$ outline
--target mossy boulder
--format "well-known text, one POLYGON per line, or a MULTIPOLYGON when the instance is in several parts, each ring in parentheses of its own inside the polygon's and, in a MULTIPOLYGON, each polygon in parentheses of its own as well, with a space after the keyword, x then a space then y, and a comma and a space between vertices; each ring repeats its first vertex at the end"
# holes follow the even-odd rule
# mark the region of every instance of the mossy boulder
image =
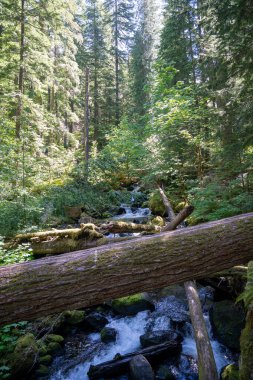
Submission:
POLYGON ((161 216, 157 216, 153 219, 152 219, 151 223, 154 225, 156 225, 160 227, 161 227, 165 226, 165 222, 163 218, 161 216))
POLYGON ((69 311, 65 312, 65 317, 66 323, 67 323, 74 326, 77 325, 81 324, 84 321, 85 317, 85 313, 84 311, 74 310, 73 311, 69 311))
POLYGON ((32 330, 35 334, 37 336, 43 336, 47 333, 50 332, 54 333, 55 332, 60 332, 63 328, 65 324, 65 313, 61 313, 61 314, 52 315, 44 318, 37 319, 32 325, 32 330))
POLYGON ((125 297, 118 299, 112 301, 112 305, 113 310, 117 313, 125 316, 134 315, 142 311, 149 310, 154 311, 154 305, 146 298, 145 294, 141 293, 134 295, 125 297))
POLYGON ((61 351, 62 348, 60 344, 56 342, 51 342, 47 344, 47 352, 52 355, 56 354, 57 352, 61 351))
POLYGON ((223 369, 221 373, 221 380, 239 380, 239 370, 238 366, 234 364, 230 364, 223 369))
POLYGON ((153 215, 166 216, 166 209, 164 205, 160 195, 159 192, 155 192, 151 194, 149 199, 148 202, 148 206, 150 209, 153 215))
POLYGON ((61 335, 51 334, 50 334, 46 336, 46 342, 55 342, 61 344, 59 343, 63 343, 64 339, 61 335))
POLYGON ((39 358, 39 363, 45 365, 49 365, 52 361, 52 356, 48 354, 47 355, 41 356, 39 358))
POLYGON ((101 337, 101 341, 104 343, 106 343, 115 342, 117 337, 117 330, 116 330, 113 328, 108 327, 104 327, 101 331, 100 333, 101 337))
POLYGON ((223 344, 229 348, 236 351, 240 351, 240 338, 241 332, 244 326, 245 320, 245 316, 243 310, 239 306, 228 300, 225 300, 220 302, 214 303, 213 307, 210 312, 210 317, 214 332, 218 340, 223 344))
POLYGON ((49 368, 43 364, 41 364, 36 371, 36 375, 39 377, 45 377, 49 375, 49 368))
POLYGON ((11 366, 14 373, 21 375, 23 375, 32 369, 36 363, 39 351, 39 347, 34 335, 29 333, 18 339, 13 353, 10 358, 11 366))

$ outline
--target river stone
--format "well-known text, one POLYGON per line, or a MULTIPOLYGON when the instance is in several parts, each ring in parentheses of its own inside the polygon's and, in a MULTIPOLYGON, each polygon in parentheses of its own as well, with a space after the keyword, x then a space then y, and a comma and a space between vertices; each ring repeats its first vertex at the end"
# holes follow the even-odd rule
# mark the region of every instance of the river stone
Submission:
POLYGON ((235 305, 232 301, 225 300, 220 302, 214 303, 213 307, 210 312, 210 318, 214 333, 218 340, 223 344, 229 348, 233 350, 240 351, 240 338, 241 332, 243 328, 245 320, 245 316, 243 310, 239 306, 235 305))
POLYGON ((93 312, 91 313, 85 317, 85 321, 89 326, 97 331, 101 331, 109 321, 100 313, 98 312, 93 312))
POLYGON ((170 366, 165 365, 161 365, 158 370, 156 375, 156 379, 159 380, 176 380, 176 378, 172 372, 171 371, 169 367, 170 366))
POLYGON ((101 341, 105 343, 115 342, 116 340, 117 334, 117 330, 113 328, 108 327, 104 327, 101 332, 100 334, 101 336, 101 341))
POLYGON ((154 373, 150 364, 146 358, 142 355, 137 355, 131 360, 129 365, 130 367, 130 376, 131 380, 154 380, 155 378, 154 373))
POLYGON ((149 310, 154 311, 155 308, 153 304, 146 298, 145 294, 142 293, 131 296, 125 297, 112 301, 112 305, 111 305, 114 311, 119 314, 126 316, 134 315, 142 311, 149 310))
POLYGON ((78 325, 84 321, 85 317, 85 313, 84 311, 74 310, 72 311, 66 311, 65 314, 66 323, 67 323, 73 326, 78 325))
POLYGON ((230 364, 224 368, 223 369, 221 373, 221 380, 239 380, 239 370, 238 366, 234 364, 230 364))
POLYGON ((142 335, 140 337, 141 346, 144 348, 164 343, 168 341, 170 341, 177 342, 179 346, 183 339, 182 336, 173 330, 159 330, 157 331, 149 332, 142 335))

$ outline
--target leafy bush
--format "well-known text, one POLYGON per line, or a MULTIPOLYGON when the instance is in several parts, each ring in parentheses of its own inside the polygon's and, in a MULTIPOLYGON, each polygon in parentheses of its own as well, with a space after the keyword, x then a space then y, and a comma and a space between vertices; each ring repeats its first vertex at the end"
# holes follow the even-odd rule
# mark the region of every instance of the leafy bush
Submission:
POLYGON ((195 224, 203 222, 212 221, 236 215, 253 211, 253 193, 243 192, 240 181, 236 180, 225 183, 221 183, 215 182, 208 185, 204 188, 196 188, 191 190, 189 195, 190 203, 194 204, 195 210, 191 217, 189 218, 190 224, 195 224))

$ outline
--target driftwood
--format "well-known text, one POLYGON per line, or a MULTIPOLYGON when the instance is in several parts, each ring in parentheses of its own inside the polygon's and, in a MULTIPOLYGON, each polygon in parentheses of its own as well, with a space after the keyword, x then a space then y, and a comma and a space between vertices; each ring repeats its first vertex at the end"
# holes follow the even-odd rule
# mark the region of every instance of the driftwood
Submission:
MULTIPOLYGON (((191 320, 193 327, 197 349, 198 356, 198 360, 199 380, 218 380, 218 374, 213 352, 210 340, 204 319, 201 304, 198 293, 196 285, 194 281, 186 281, 184 285, 188 302, 191 320)), ((176 217, 173 209, 166 195, 159 186, 160 193, 168 214, 171 220, 170 224, 177 221, 177 217, 180 221, 181 215, 176 217)), ((191 206, 190 213, 194 210, 191 206)), ((185 217, 184 211, 181 216, 185 217)))
POLYGON ((161 344, 146 348, 137 352, 132 353, 121 356, 117 359, 111 360, 95 366, 91 365, 88 373, 89 379, 93 380, 115 376, 121 375, 129 371, 129 364, 132 359, 137 355, 143 355, 151 364, 156 362, 158 358, 159 359, 164 357, 173 356, 180 354, 181 350, 181 345, 177 342, 171 341, 173 342, 166 342, 161 344))
POLYGON ((253 213, 234 217, 174 231, 134 239, 120 243, 110 244, 92 249, 44 258, 24 263, 0 267, 0 324, 15 322, 22 320, 29 320, 67 310, 100 304, 105 301, 139 292, 153 290, 192 279, 198 279, 207 277, 211 274, 245 263, 253 259, 253 213))

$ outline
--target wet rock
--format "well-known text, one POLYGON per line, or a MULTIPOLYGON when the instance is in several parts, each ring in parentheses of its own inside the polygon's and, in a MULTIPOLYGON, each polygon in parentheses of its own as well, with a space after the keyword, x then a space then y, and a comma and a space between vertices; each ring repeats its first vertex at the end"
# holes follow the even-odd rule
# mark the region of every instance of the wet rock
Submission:
POLYGON ((73 311, 69 311, 65 312, 65 316, 66 322, 67 323, 73 326, 81 324, 84 321, 85 317, 85 313, 84 311, 74 310, 73 311))
POLYGON ((80 216, 80 219, 78 220, 79 224, 81 224, 96 223, 96 219, 95 219, 86 213, 84 212, 82 212, 80 216))
POLYGON ((44 377, 48 375, 49 374, 49 370, 48 367, 42 364, 41 364, 37 370, 36 371, 36 375, 39 377, 44 377))
POLYGON ((161 365, 163 366, 160 366, 157 372, 156 377, 157 380, 176 380, 176 378, 171 371, 169 367, 170 366, 165 365, 161 365))
POLYGON ((11 356, 11 366, 14 373, 21 375, 23 375, 32 369, 36 363, 37 358, 39 350, 38 344, 36 340, 34 334, 28 333, 18 339, 13 353, 11 356))
POLYGON ((144 348, 164 343, 168 341, 172 341, 177 342, 179 346, 183 339, 182 336, 173 330, 167 330, 169 331, 163 330, 158 330, 160 331, 155 331, 146 333, 140 336, 140 341, 143 348, 144 348))
POLYGON ((113 328, 108 327, 104 327, 101 332, 100 334, 101 336, 101 341, 105 343, 115 342, 116 340, 117 334, 117 330, 116 330, 113 328))
POLYGON ((56 342, 51 342, 47 344, 47 352, 52 355, 53 355, 59 352, 59 350, 60 352, 62 348, 60 344, 56 342))
POLYGON ((120 207, 118 210, 117 215, 121 215, 126 214, 126 211, 124 207, 120 207))
POLYGON ((48 354, 49 355, 46 355, 39 357, 39 363, 45 365, 49 365, 52 361, 52 356, 48 354))
POLYGON ((171 296, 167 297, 166 302, 161 302, 157 304, 157 314, 161 315, 165 315, 169 317, 172 323, 172 327, 176 329, 183 327, 186 322, 190 321, 190 318, 186 303, 178 299, 174 296, 171 296))
POLYGON ((240 307, 236 305, 231 301, 226 300, 214 304, 210 312, 210 318, 214 333, 218 340, 223 344, 229 348, 233 350, 240 351, 240 338, 241 332, 243 328, 245 320, 245 316, 243 311, 240 307))
POLYGON ((145 294, 142 293, 131 296, 125 297, 112 301, 112 307, 115 312, 122 315, 127 316, 134 315, 142 311, 149 310, 153 311, 155 308, 153 304, 147 298, 145 294))
POLYGON ((142 355, 137 355, 131 360, 129 365, 130 367, 130 378, 133 380, 154 380, 155 378, 154 373, 150 364, 146 358, 142 355))
POLYGON ((238 366, 234 364, 230 364, 223 369, 221 373, 221 380, 239 380, 239 370, 238 366))
POLYGON ((85 322, 93 329, 97 331, 101 331, 105 326, 108 322, 107 318, 102 315, 101 313, 97 312, 93 312, 86 316, 85 318, 85 322))

